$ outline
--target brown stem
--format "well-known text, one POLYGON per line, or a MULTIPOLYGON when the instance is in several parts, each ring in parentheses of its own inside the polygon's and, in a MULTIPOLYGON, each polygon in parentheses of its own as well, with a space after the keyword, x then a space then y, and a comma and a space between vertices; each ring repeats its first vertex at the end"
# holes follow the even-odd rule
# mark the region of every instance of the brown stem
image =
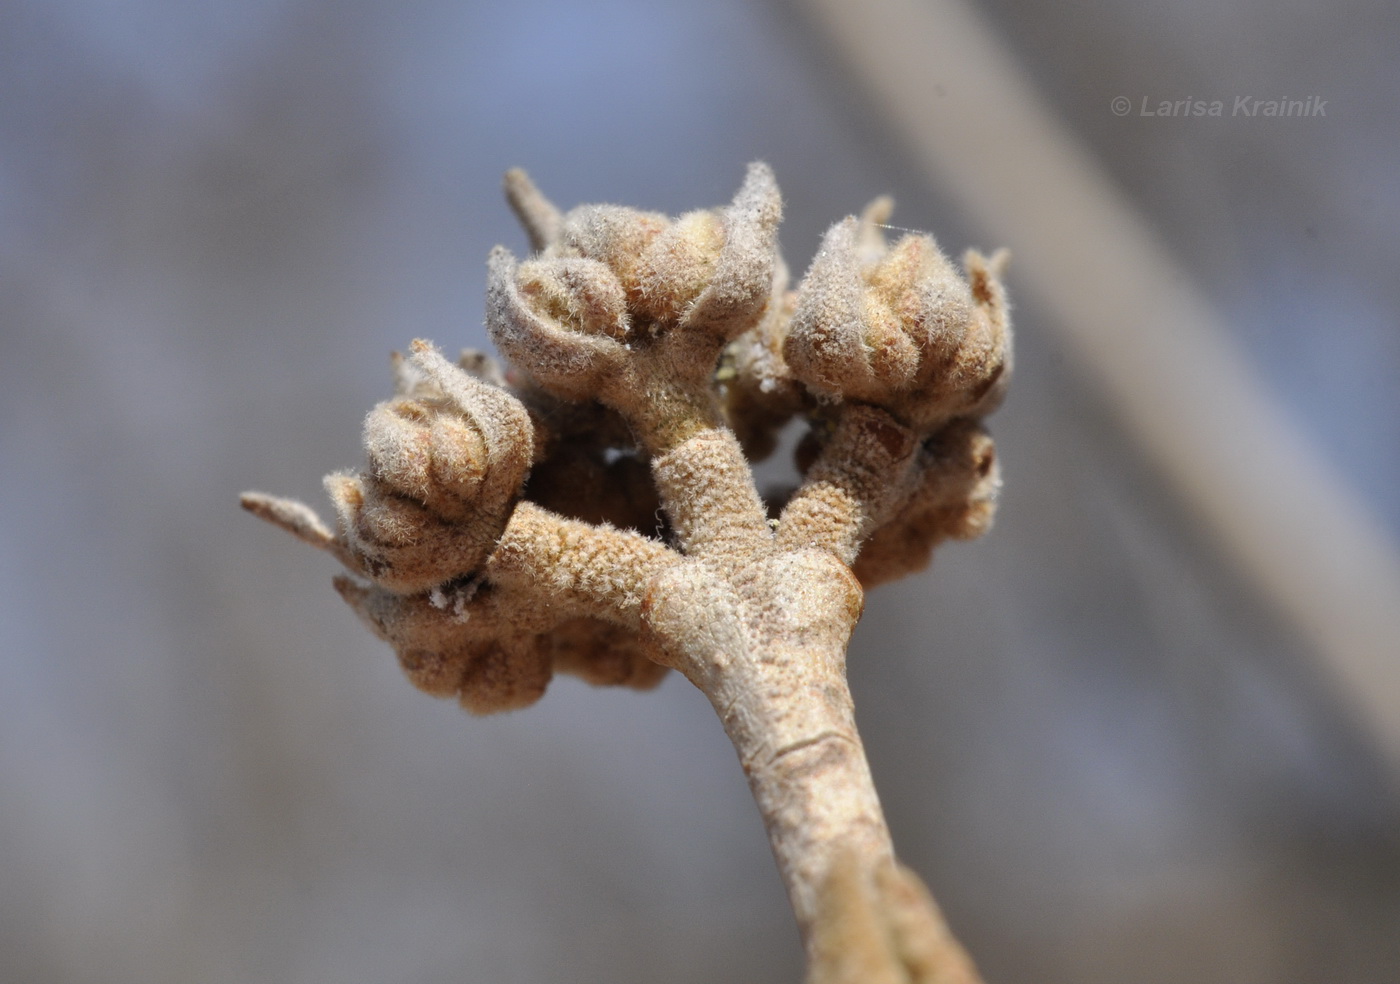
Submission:
POLYGON ((889 878, 906 887, 918 880, 894 864, 893 848, 855 722, 845 671, 845 648, 862 608, 862 591, 847 566, 826 549, 761 551, 746 564, 729 566, 726 555, 690 557, 653 577, 642 606, 642 620, 662 659, 681 670, 711 701, 737 752, 761 814, 809 956, 810 979, 825 984, 877 984, 860 976, 859 967, 886 967, 878 984, 921 984, 944 981, 974 984, 976 974, 933 907, 907 904, 908 891, 888 889, 889 878), (852 936, 851 926, 874 927, 852 936))
POLYGON ((803 938, 809 943, 820 906, 820 892, 839 853, 856 855, 862 868, 872 870, 893 858, 893 848, 853 716, 853 706, 845 678, 843 654, 802 652, 783 648, 736 664, 708 694, 737 752, 762 818, 803 938))
POLYGON ((770 547, 772 537, 762 502, 754 489, 751 472, 736 439, 728 429, 713 428, 702 431, 653 461, 652 467, 659 495, 673 526, 680 550, 689 556, 712 558, 731 570, 770 547))
POLYGON ((846 564, 852 564, 865 540, 902 496, 917 442, 915 434, 881 409, 857 404, 843 405, 837 429, 782 514, 778 531, 778 545, 790 549, 807 546, 828 549, 846 564))
POLYGON ((557 606, 635 629, 647 579, 681 560, 672 549, 636 533, 567 519, 529 502, 519 502, 485 569, 486 577, 543 606, 557 606))

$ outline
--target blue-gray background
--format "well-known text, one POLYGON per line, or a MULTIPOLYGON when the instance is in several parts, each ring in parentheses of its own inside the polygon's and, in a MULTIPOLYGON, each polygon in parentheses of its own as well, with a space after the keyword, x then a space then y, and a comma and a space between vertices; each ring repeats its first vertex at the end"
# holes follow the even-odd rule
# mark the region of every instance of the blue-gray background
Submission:
MULTIPOLYGON (((704 701, 677 677, 650 695, 594 690, 565 678, 530 712, 482 721, 417 694, 329 588, 331 563, 236 510, 236 492, 253 486, 321 504, 320 475, 359 462, 358 420, 388 390, 387 353, 415 337, 482 347, 482 260, 496 242, 524 248, 498 193, 502 171, 523 164, 561 205, 606 199, 672 212, 725 202, 752 158, 770 161, 786 194, 785 252, 800 272, 826 224, 888 190, 900 201, 895 223, 933 229, 951 251, 982 243, 942 190, 928 188, 796 7, 736 0, 520 4, 7 0, 0 16, 0 979, 35 983, 797 981, 801 957, 778 881, 734 757, 704 701)), ((1033 307, 1020 307, 1015 395, 994 422, 1008 482, 998 529, 983 543, 949 546, 927 574, 873 592, 850 656, 859 714, 897 840, 994 982, 1379 982, 1400 979, 1398 809, 1380 764, 1285 623, 1256 599, 1145 461, 1033 307)), ((1096 152, 1216 303, 1295 424, 1400 533, 1400 101, 1399 14, 1384 2, 1148 6, 1103 0, 1047 8, 996 0, 982 8, 1073 130, 1096 152), (1113 95, 1210 98, 1242 92, 1328 98, 1323 121, 1119 120, 1107 110, 1113 95)))

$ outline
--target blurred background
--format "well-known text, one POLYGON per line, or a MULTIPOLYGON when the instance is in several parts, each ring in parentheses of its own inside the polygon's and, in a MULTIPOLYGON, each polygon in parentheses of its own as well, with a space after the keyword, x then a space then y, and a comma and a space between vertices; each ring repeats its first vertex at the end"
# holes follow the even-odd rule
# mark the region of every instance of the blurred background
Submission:
MULTIPOLYGON (((797 982, 802 969, 795 929, 735 757, 704 699, 677 676, 649 694, 592 689, 566 677, 532 710, 481 720, 417 693, 330 588, 332 562, 237 510, 237 492, 255 487, 322 505, 321 475, 360 462, 359 421, 389 391, 388 354, 416 337, 481 348, 484 256, 497 243, 526 248, 499 194, 501 172, 522 164, 559 205, 608 200, 673 213, 727 202, 751 159, 770 161, 785 193, 784 255, 800 274, 826 226, 884 191, 896 195, 895 224, 934 231, 949 251, 1012 244, 1018 351, 1013 395, 993 421, 1007 483, 997 527, 983 542, 945 546, 927 573, 872 592, 850 655, 859 716, 898 846, 929 883, 991 983, 1400 981, 1400 692, 1386 684, 1400 648, 1383 582, 1400 530, 1400 8, 1378 1, 1154 5, 1102 0, 1056 5, 879 0, 859 9, 874 46, 862 42, 840 0, 406 2, 5 0, 0 18, 0 980, 30 982, 797 982), (1167 258, 1141 275, 1203 299, 1206 348, 1139 378, 1210 414, 1181 432, 1176 458, 1154 445, 1134 376, 1096 362, 1097 338, 1132 340, 1135 319, 1096 327, 1074 304, 1111 288, 1102 266, 1139 255, 1093 230, 1049 224, 1032 208, 995 209, 1013 185, 1050 204, 1078 200, 1057 183, 1070 174, 1167 258), (1370 568, 1310 561, 1307 530, 1360 530, 1370 568), (1325 115, 1278 119, 1232 116, 1235 97, 1326 100, 1325 115), (1176 474, 1198 439, 1239 450, 1205 483, 1176 474), (1141 100, 1224 100, 1220 118, 1144 116, 1141 100), (1330 491, 1309 515, 1272 510, 1260 489, 1330 491), (1265 420, 1282 449, 1253 473, 1255 444, 1235 420, 1265 420), (1244 530, 1297 549, 1271 564, 1239 545, 1244 530), (1336 642, 1326 620, 1370 627, 1336 642), (1227 352, 1223 377, 1199 352, 1227 352)), ((1144 324, 1170 310, 1143 297, 1144 324)))

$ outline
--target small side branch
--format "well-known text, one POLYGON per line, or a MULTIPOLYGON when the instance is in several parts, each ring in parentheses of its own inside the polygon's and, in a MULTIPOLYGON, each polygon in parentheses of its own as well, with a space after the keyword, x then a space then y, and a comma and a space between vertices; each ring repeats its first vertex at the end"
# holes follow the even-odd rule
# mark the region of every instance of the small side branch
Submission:
POLYGON ((522 501, 516 508, 484 571, 487 580, 526 598, 635 629, 640 625, 640 611, 647 584, 655 575, 681 561, 681 557, 661 543, 632 532, 566 519, 534 504, 522 501))
POLYGON ((778 546, 783 549, 815 548, 828 550, 848 566, 854 561, 862 543, 903 496, 916 447, 915 434, 881 409, 858 404, 844 405, 836 431, 782 514, 778 529, 778 546))
POLYGON ((313 509, 302 502, 253 491, 240 494, 240 504, 242 508, 256 516, 284 530, 303 542, 329 553, 349 569, 359 572, 360 566, 320 518, 313 509))
POLYGON ((532 250, 540 252, 559 239, 563 218, 561 212, 540 191, 523 169, 513 168, 506 173, 504 180, 504 189, 507 201, 527 234, 532 250))
POLYGON ((685 554, 710 559, 727 559, 738 563, 771 545, 772 536, 760 498, 754 488, 750 469, 735 437, 728 429, 710 429, 690 438, 653 462, 653 473, 665 508, 677 535, 680 548, 685 554))

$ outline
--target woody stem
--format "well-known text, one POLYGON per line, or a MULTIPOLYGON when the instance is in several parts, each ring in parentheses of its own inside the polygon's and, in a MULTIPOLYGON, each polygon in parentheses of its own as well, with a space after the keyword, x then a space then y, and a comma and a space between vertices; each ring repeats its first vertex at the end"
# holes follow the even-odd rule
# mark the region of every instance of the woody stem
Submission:
POLYGON ((844 653, 805 654, 774 652, 737 666, 708 694, 739 757, 761 815, 803 938, 808 941, 819 909, 820 892, 838 855, 855 854, 867 871, 893 858, 893 848, 854 719, 852 702, 844 675, 844 653))

